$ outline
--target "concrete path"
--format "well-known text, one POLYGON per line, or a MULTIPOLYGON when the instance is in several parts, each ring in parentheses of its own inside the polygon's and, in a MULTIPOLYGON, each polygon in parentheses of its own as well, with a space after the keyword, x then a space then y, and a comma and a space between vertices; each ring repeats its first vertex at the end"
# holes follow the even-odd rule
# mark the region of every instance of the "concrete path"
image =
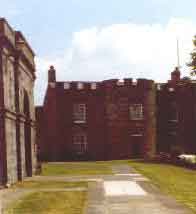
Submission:
POLYGON ((116 175, 105 177, 97 183, 91 184, 88 195, 89 199, 87 214, 132 214, 130 213, 139 214, 187 214, 192 213, 190 210, 179 204, 173 199, 160 193, 159 190, 152 185, 151 184, 148 179, 133 171, 131 174, 128 166, 123 165, 121 166, 116 166, 112 169, 115 174, 116 175))

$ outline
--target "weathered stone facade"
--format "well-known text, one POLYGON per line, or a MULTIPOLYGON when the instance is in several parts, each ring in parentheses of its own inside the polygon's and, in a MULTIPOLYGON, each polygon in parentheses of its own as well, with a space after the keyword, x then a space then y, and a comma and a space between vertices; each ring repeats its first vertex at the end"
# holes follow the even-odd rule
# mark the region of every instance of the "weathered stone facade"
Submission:
POLYGON ((18 180, 22 180, 25 176, 30 176, 35 172, 36 164, 36 149, 35 140, 36 134, 33 90, 35 78, 34 54, 21 32, 15 31, 11 28, 5 19, 0 19, 0 184, 4 185, 8 183, 13 183, 18 180))

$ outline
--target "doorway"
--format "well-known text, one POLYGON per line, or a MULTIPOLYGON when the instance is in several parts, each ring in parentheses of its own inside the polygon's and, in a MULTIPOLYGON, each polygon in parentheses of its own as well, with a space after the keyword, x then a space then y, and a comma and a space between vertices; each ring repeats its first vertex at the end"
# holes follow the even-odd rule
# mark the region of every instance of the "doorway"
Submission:
POLYGON ((132 158, 141 158, 143 156, 142 147, 142 143, 143 139, 142 135, 134 135, 133 137, 132 135, 131 142, 131 148, 132 158))

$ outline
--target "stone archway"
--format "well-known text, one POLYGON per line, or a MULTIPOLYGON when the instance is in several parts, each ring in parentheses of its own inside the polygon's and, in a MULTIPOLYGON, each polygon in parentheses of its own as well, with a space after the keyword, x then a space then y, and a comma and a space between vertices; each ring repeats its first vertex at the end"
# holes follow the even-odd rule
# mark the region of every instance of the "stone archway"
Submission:
POLYGON ((30 107, 28 94, 24 89, 24 101, 23 106, 25 118, 24 130, 24 134, 25 152, 25 161, 26 175, 28 176, 32 176, 32 156, 31 139, 31 129, 30 112, 30 107))

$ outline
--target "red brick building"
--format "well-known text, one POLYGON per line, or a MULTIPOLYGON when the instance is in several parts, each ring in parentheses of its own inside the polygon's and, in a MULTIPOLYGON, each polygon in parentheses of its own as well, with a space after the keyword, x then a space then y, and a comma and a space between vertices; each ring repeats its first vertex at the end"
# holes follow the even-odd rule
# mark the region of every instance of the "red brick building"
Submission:
POLYGON ((84 160, 103 160, 150 156, 154 154, 155 150, 156 134, 156 85, 152 80, 138 79, 137 82, 133 82, 132 79, 124 79, 124 81, 120 81, 113 79, 100 82, 57 82, 54 68, 51 66, 48 76, 48 86, 43 107, 37 107, 37 118, 39 126, 38 139, 40 147, 40 159, 46 161, 84 160))
POLYGON ((171 152, 177 148, 185 152, 192 153, 196 153, 196 82, 185 78, 180 78, 180 72, 177 67, 171 74, 171 79, 166 83, 155 83, 151 80, 139 79, 135 82, 130 79, 125 79, 121 81, 115 79, 98 82, 60 82, 56 81, 56 74, 54 68, 51 66, 48 76, 48 85, 43 106, 36 109, 36 113, 39 126, 38 130, 38 141, 40 152, 40 160, 49 161, 84 160, 101 160, 118 159, 142 157, 149 157, 158 152, 171 152))
POLYGON ((180 78, 180 72, 177 68, 175 71, 171 73, 171 79, 168 83, 164 84, 158 84, 157 89, 157 151, 171 152, 177 148, 183 152, 190 153, 196 153, 196 81, 192 81, 187 78, 180 78))

